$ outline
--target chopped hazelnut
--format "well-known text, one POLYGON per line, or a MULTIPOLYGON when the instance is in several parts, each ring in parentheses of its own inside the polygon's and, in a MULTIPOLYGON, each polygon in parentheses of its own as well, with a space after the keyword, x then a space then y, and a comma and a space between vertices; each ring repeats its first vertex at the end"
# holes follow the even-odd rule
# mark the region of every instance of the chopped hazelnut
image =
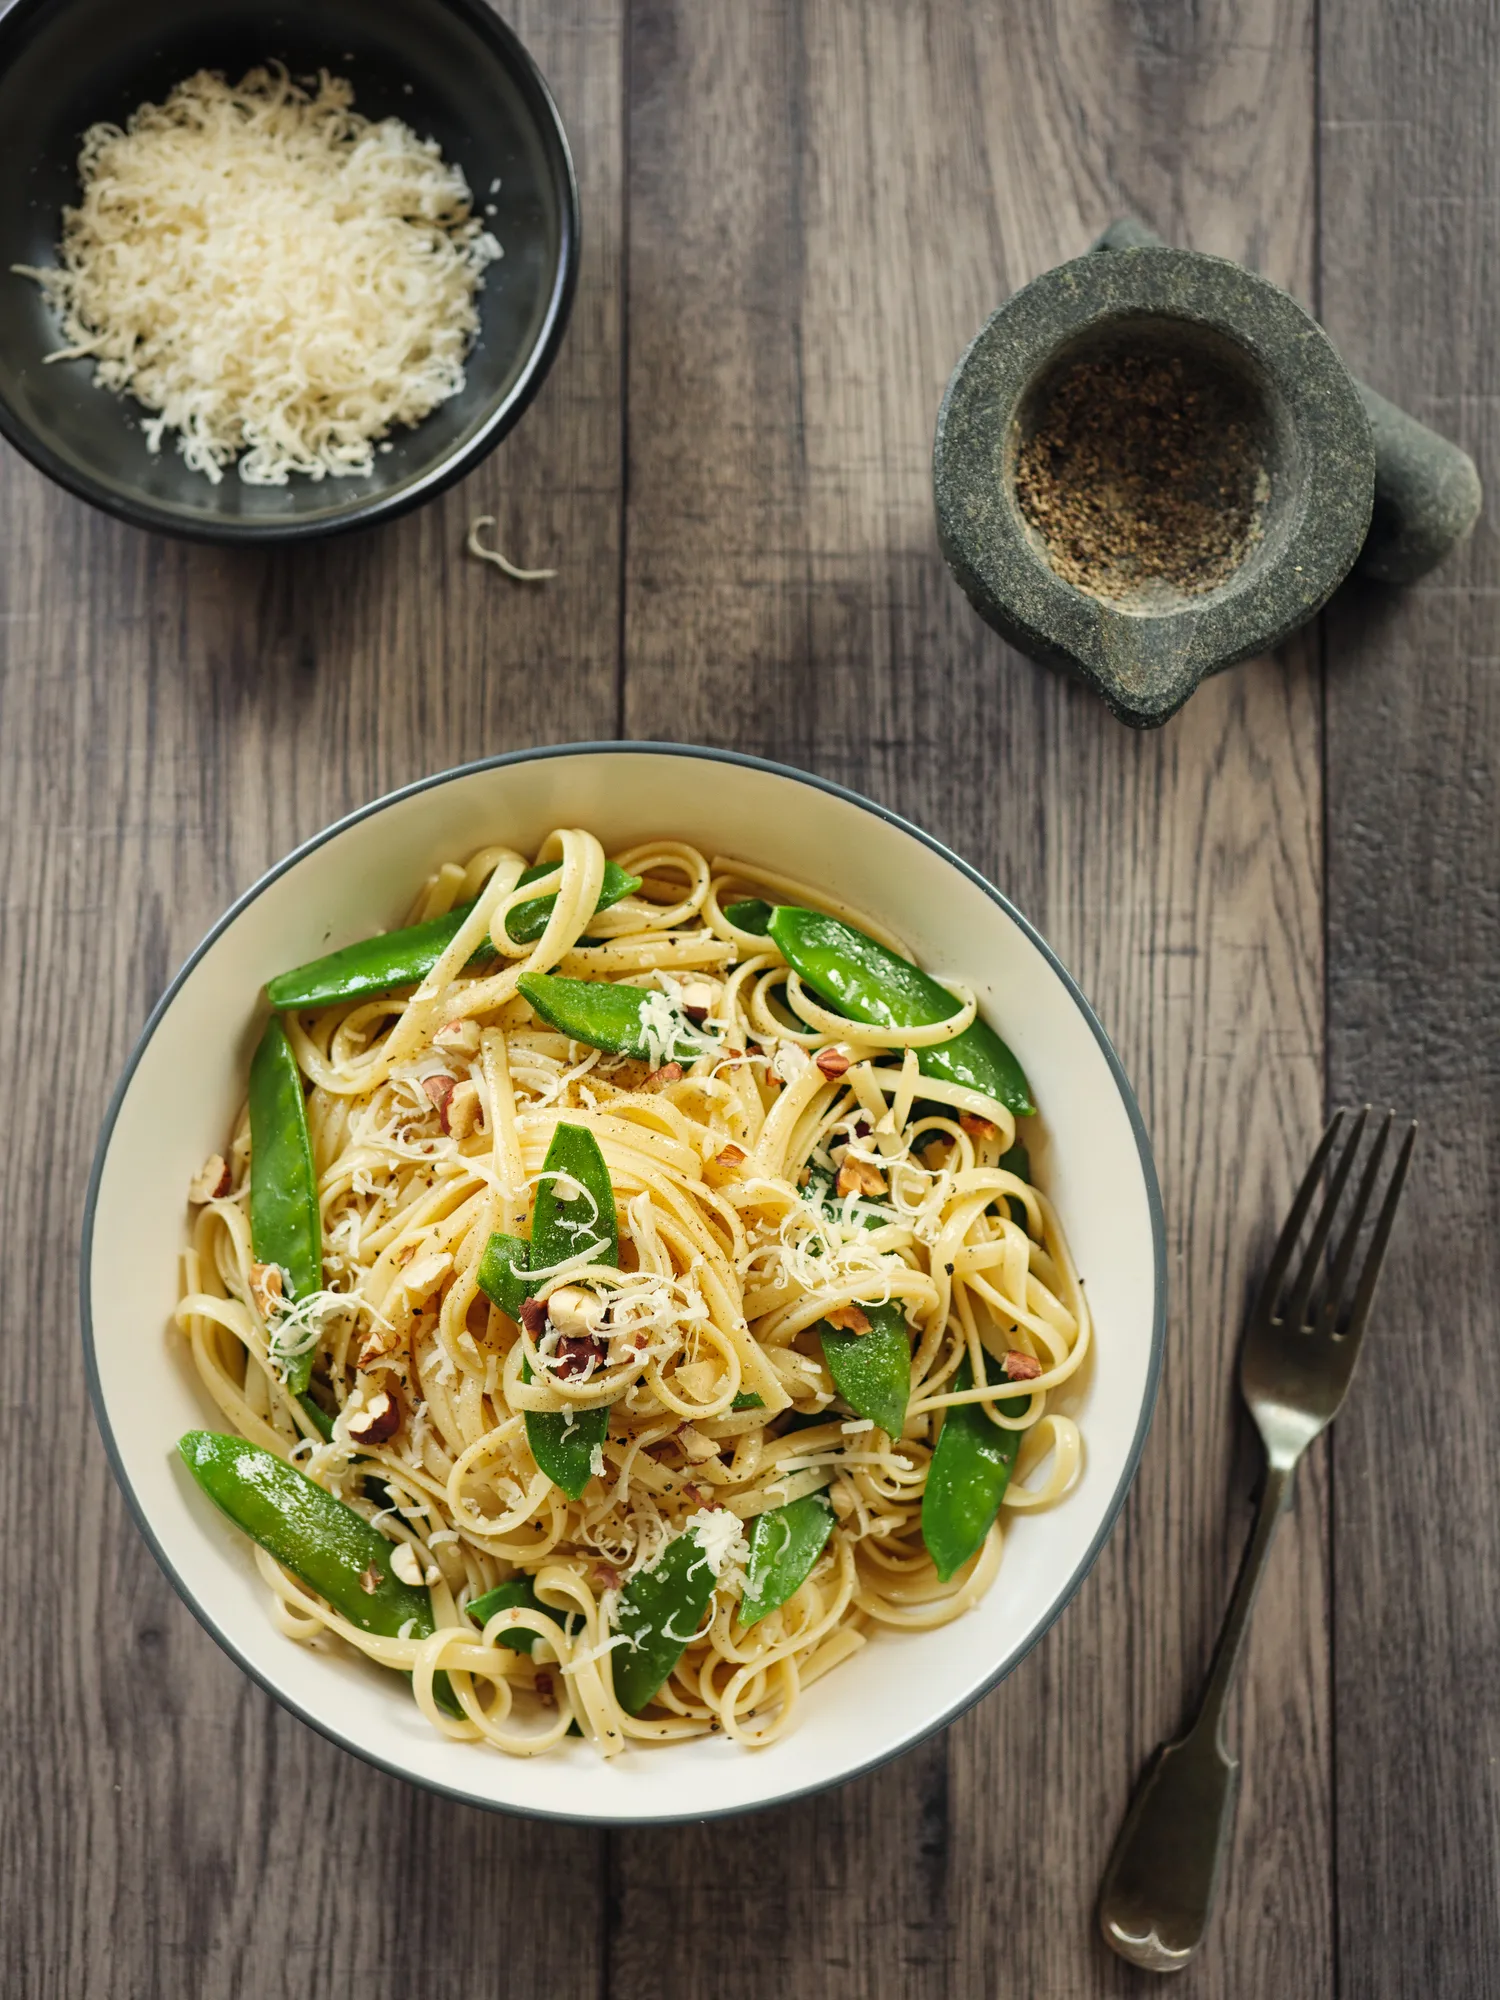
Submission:
POLYGON ((716 1154, 716 1164, 726 1169, 733 1169, 742 1165, 748 1156, 745 1149, 734 1143, 729 1143, 716 1154))
POLYGON ((430 1296, 438 1287, 451 1268, 452 1262, 451 1253, 439 1250, 417 1258, 404 1270, 399 1283, 413 1305, 419 1304, 430 1296))
POLYGON ((262 1318, 267 1321, 274 1317, 285 1302, 283 1274, 279 1265, 252 1263, 249 1276, 252 1298, 262 1318))
POLYGON ((846 1156, 839 1169, 836 1184, 836 1193, 840 1199, 852 1194, 870 1197, 884 1194, 888 1190, 885 1178, 872 1163, 846 1156))
POLYGON ((706 980, 693 980, 686 983, 682 990, 682 1010, 685 1016, 696 1025, 701 1025, 712 1012, 718 1002, 719 990, 714 984, 706 980))
POLYGON ((470 1136, 482 1124, 482 1105, 476 1084, 467 1079, 458 1083, 449 1094, 439 1111, 444 1132, 461 1141, 470 1136))
POLYGON ((400 1344, 400 1334, 392 1328, 376 1327, 370 1333, 363 1344, 358 1355, 356 1365, 359 1371, 365 1372, 382 1365, 400 1344))
POLYGON ((385 1442, 398 1430, 401 1420, 401 1411, 396 1399, 384 1390, 375 1393, 350 1415, 347 1426, 349 1437, 359 1444, 369 1446, 385 1442))
POLYGON ((564 1336, 558 1338, 552 1362, 553 1371, 560 1379, 567 1380, 586 1375, 592 1365, 605 1366, 607 1350, 604 1343, 594 1335, 564 1336))
POLYGON ((606 1313, 606 1303, 597 1293, 577 1285, 562 1285, 551 1292, 545 1302, 545 1319, 562 1337, 580 1339, 594 1335, 606 1313))
POLYGON ((839 1330, 857 1334, 864 1334, 870 1330, 871 1322, 868 1316, 860 1306, 851 1303, 835 1308, 825 1316, 829 1324, 839 1330))
POLYGON ((853 1066, 853 1057, 838 1048, 830 1047, 819 1050, 814 1059, 817 1067, 825 1077, 831 1080, 841 1077, 853 1066))
POLYGON ((642 1089, 658 1090, 681 1080, 684 1074, 683 1064, 674 1060, 666 1063, 650 1073, 644 1080, 642 1089))
POLYGON ((1035 1380, 1043 1373, 1041 1363, 1034 1357, 1017 1350, 1010 1350, 1003 1356, 1002 1369, 1008 1380, 1015 1381, 1035 1380))
POLYGON ((472 1055, 479 1051, 481 1038, 478 1023, 471 1019, 459 1019, 446 1022, 433 1036, 433 1046, 446 1054, 450 1052, 472 1055))
POLYGON ((436 1072, 422 1079, 422 1087, 441 1119, 451 1096, 457 1087, 457 1079, 445 1072, 436 1072))
POLYGON ((372 1563, 360 1573, 357 1580, 362 1591, 373 1596, 379 1588, 381 1581, 381 1572, 376 1564, 372 1563))
POLYGON ((199 1205, 228 1195, 232 1186, 232 1174, 222 1155, 214 1154, 209 1157, 198 1174, 189 1185, 188 1198, 190 1202, 199 1205))
POLYGON ((999 1128, 992 1121, 970 1113, 961 1113, 959 1120, 960 1128, 974 1141, 987 1141, 999 1138, 999 1128))
POLYGON ((547 1306, 542 1300, 529 1297, 522 1301, 520 1312, 521 1323, 533 1340, 540 1339, 546 1330, 548 1322, 547 1306))
POLYGON ((409 1543, 401 1542, 396 1545, 391 1560, 391 1572, 403 1583, 411 1587, 430 1586, 440 1581, 440 1573, 435 1566, 424 1567, 416 1550, 409 1543))

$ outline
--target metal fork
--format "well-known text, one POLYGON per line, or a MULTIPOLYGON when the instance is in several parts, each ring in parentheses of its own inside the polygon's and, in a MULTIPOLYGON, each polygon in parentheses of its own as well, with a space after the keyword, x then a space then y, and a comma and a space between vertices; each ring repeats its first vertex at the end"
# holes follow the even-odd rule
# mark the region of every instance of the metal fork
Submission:
POLYGON ((1397 1120, 1392 1112, 1381 1121, 1350 1203, 1345 1200, 1370 1115, 1368 1106, 1351 1120, 1339 1111, 1328 1126, 1290 1211, 1244 1335, 1240 1364, 1241 1389, 1265 1445, 1267 1465, 1258 1511, 1195 1720, 1183 1737, 1159 1747, 1134 1796, 1103 1878, 1098 1911, 1103 1935, 1114 1951, 1141 1967, 1166 1972, 1184 1967, 1203 1943, 1227 1849, 1238 1787, 1239 1765, 1223 1741, 1224 1712, 1273 1536, 1302 1453, 1336 1416, 1350 1384, 1414 1142, 1416 1123, 1408 1125, 1356 1274, 1355 1259, 1397 1120), (1308 1216, 1341 1135, 1344 1139, 1300 1261, 1287 1284, 1308 1216), (1324 1263, 1341 1210, 1346 1217, 1330 1267, 1324 1263))

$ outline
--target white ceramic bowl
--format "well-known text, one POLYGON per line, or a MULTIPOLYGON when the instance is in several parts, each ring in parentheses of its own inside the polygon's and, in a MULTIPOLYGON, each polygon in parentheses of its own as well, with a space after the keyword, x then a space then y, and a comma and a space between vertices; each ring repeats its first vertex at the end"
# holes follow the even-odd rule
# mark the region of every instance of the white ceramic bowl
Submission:
POLYGON ((111 1103, 91 1181, 83 1240, 83 1328, 94 1408, 116 1471, 142 1531, 187 1605, 244 1670, 308 1724, 379 1767, 469 1803, 599 1823, 698 1818, 768 1805, 839 1782, 890 1758, 948 1722, 1013 1668, 1072 1597, 1114 1523, 1137 1465, 1153 1406, 1164 1333, 1164 1241, 1159 1191, 1139 1108, 1119 1062, 1087 1003, 1034 929, 973 871, 919 831, 847 791, 761 761, 676 747, 610 744, 519 753, 441 775, 375 802, 309 842, 257 883, 211 931, 157 1005, 111 1103), (312 1654, 275 1632, 247 1544, 196 1490, 173 1448, 183 1430, 217 1422, 171 1322, 190 1177, 223 1141, 243 1093, 267 976, 393 923, 430 867, 497 840, 531 852, 553 826, 591 828, 610 850, 662 832, 814 882, 883 917, 934 971, 968 981, 1028 1072, 1046 1130, 1034 1162, 1069 1234, 1097 1319, 1097 1358, 1081 1412, 1087 1459, 1077 1488, 1056 1510, 1014 1520, 997 1584, 970 1615, 930 1634, 882 1635, 806 1694, 798 1726, 781 1742, 750 1754, 714 1737, 603 1761, 584 1743, 524 1761, 432 1733, 398 1679, 362 1662, 312 1654))

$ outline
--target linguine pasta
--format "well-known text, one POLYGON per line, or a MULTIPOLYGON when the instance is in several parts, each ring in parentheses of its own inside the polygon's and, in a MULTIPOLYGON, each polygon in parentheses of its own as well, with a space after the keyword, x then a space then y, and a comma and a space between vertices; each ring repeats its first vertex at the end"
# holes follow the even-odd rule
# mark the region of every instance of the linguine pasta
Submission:
POLYGON ((410 1550, 399 1565, 431 1587, 432 1636, 388 1639, 359 1629, 258 1549, 275 1616, 289 1637, 319 1647, 346 1645, 411 1676, 415 1698, 434 1729, 524 1756, 552 1750, 574 1726, 601 1752, 720 1731, 746 1747, 768 1743, 794 1724, 801 1692, 881 1632, 943 1625, 969 1609, 995 1580, 1008 1517, 1058 1501, 1077 1478, 1081 1436, 1059 1400, 1090 1352, 1089 1312, 1055 1213, 1043 1192, 998 1163, 1015 1141, 1005 1105, 917 1070, 917 1050, 958 1035, 976 1016, 972 995, 939 1027, 887 1030, 854 1023, 822 1006, 769 940, 724 915, 736 896, 770 894, 837 915, 900 951, 880 924, 805 886, 667 838, 613 856, 642 888, 596 912, 606 854, 590 832, 561 829, 539 851, 556 876, 517 888, 528 858, 496 847, 438 869, 415 902, 414 923, 478 901, 417 988, 285 1017, 303 1076, 321 1212, 325 1289, 284 1308, 251 1251, 248 1118, 242 1112, 219 1191, 198 1205, 177 1318, 207 1392, 234 1430, 296 1464, 410 1550), (604 1304, 592 1358, 581 1370, 479 1290, 479 1260, 493 1231, 525 1235, 549 1143, 560 1122, 587 1128, 604 1154, 619 1216, 619 1268, 580 1255, 532 1278, 543 1298, 567 1286, 604 1304), (1024 1437, 998 1519, 974 1557, 943 1583, 921 1538, 921 1503, 941 1413, 962 1402, 1024 1437), (709 1610, 654 1700, 630 1714, 612 1687, 621 1591, 690 1525, 716 1575, 709 1610), (536 1017, 516 984, 526 971, 629 982, 662 994, 663 1058, 686 1031, 702 1049, 696 1061, 645 1063, 572 1042, 536 1017), (902 1436, 892 1437, 838 1399, 817 1335, 820 1323, 859 1329, 863 1308, 893 1301, 911 1328, 911 1392, 902 1436), (834 1527, 805 1583, 747 1630, 737 1616, 756 1517, 814 1492, 831 1502, 834 1527), (606 1405, 610 1419, 582 1497, 572 1501, 540 1471, 528 1447, 525 1414, 606 1405), (479 1630, 466 1605, 524 1572, 544 1610, 501 1609, 479 1630), (519 902, 556 888, 556 903, 538 940, 517 945, 505 922, 519 902), (329 1438, 285 1384, 288 1358, 308 1349, 329 1438), (365 1443, 376 1396, 399 1413, 393 1434, 365 1443), (1024 1394, 996 1390, 997 1361, 1022 1362, 1024 1394), (448 1714, 433 1693, 441 1673, 463 1713, 448 1714), (528 1653, 502 1642, 519 1627, 540 1635, 528 1653), (981 1389, 952 1386, 966 1359, 981 1389), (486 940, 499 955, 465 970, 486 940))

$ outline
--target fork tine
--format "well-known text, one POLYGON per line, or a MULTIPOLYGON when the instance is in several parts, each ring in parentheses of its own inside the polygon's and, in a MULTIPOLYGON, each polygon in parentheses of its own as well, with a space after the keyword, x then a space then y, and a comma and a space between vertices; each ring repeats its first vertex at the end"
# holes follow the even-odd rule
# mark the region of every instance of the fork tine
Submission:
POLYGON ((1412 1154, 1418 1123, 1412 1119, 1394 1166, 1390 1183, 1369 1245, 1346 1332, 1346 1338, 1357 1341, 1363 1333, 1374 1295, 1403 1184, 1412 1154))
POLYGON ((1344 1190, 1356 1160, 1369 1114, 1367 1105, 1353 1121, 1352 1129, 1332 1175, 1287 1304, 1281 1316, 1293 1331, 1302 1331, 1311 1293, 1317 1277, 1319 1264, 1331 1231, 1344 1190))
POLYGON ((1378 1181, 1383 1159, 1394 1124, 1395 1113, 1391 1110, 1381 1124, 1361 1179, 1352 1215, 1341 1238, 1320 1310, 1314 1317, 1314 1330, 1326 1334, 1334 1330, 1363 1224, 1378 1181))
POLYGON ((1318 1186, 1323 1169, 1342 1126, 1345 1115, 1341 1109, 1335 1112, 1317 1148, 1288 1214, 1262 1285, 1255 1310, 1256 1316, 1265 1319, 1271 1318, 1300 1233, 1318 1186))

